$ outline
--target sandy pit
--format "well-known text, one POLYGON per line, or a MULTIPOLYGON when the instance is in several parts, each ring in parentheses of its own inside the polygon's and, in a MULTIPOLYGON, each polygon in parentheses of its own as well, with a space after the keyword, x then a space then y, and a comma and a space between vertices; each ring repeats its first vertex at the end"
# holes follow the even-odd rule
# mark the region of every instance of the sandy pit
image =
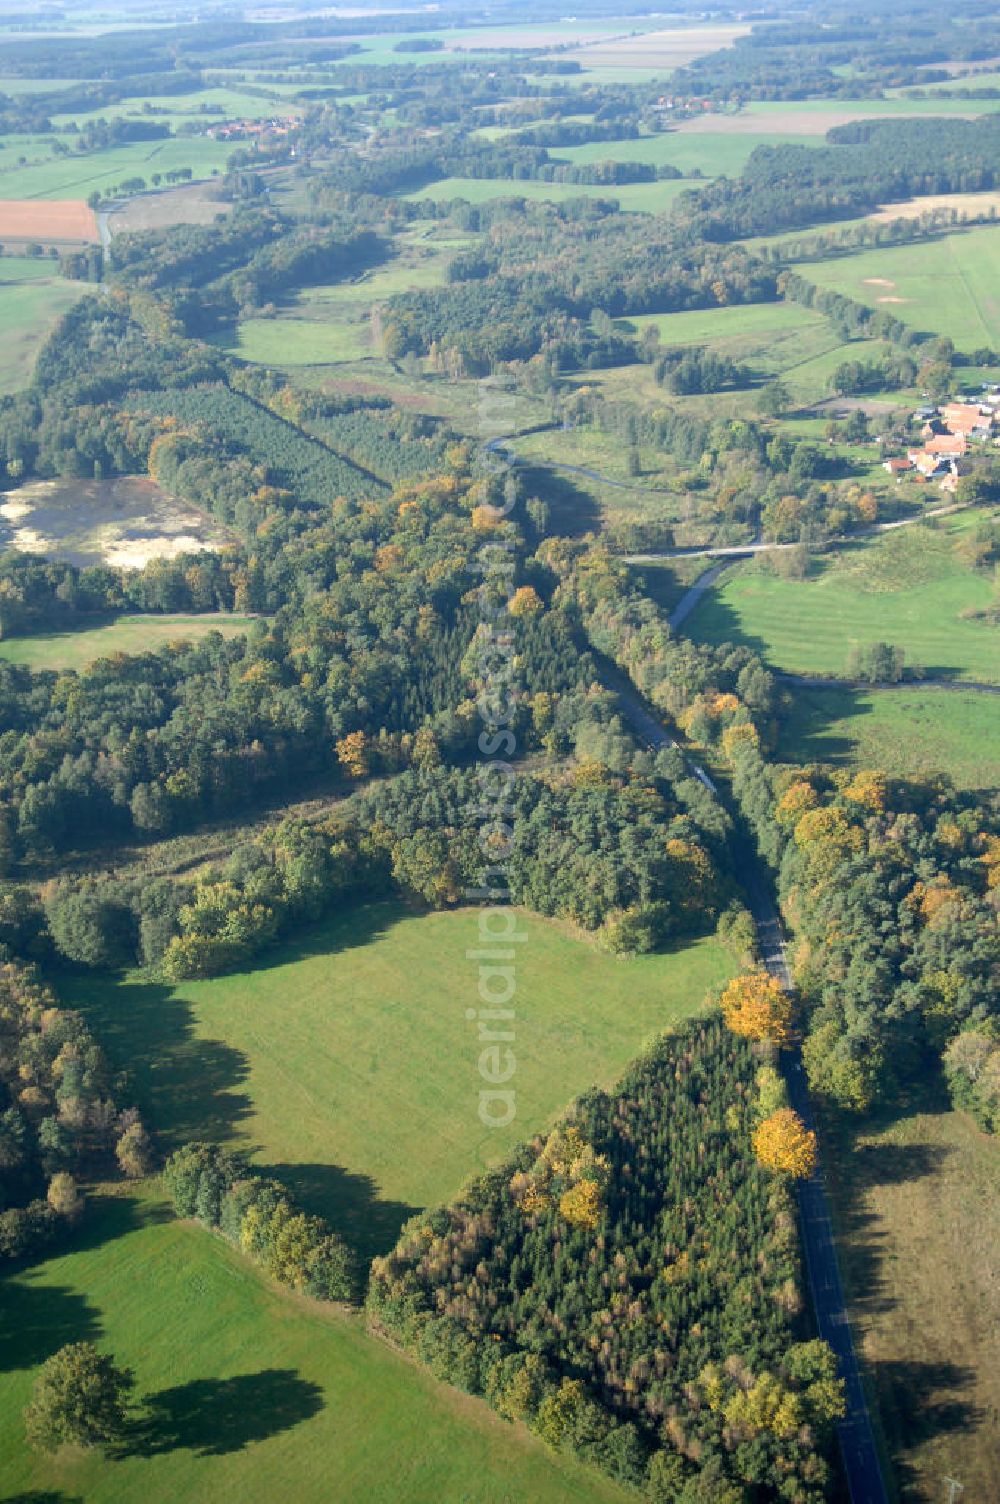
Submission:
POLYGON ((119 477, 107 480, 58 480, 36 481, 4 494, 0 507, 0 549, 49 556, 83 567, 103 563, 126 569, 139 569, 155 558, 174 558, 183 554, 217 550, 234 541, 233 536, 214 519, 165 493, 149 477, 119 477))

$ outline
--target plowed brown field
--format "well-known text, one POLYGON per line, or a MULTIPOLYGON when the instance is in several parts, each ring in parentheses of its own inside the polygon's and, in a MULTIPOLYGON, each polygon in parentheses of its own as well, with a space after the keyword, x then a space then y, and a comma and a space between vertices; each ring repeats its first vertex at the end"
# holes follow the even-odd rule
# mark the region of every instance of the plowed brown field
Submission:
POLYGON ((0 200, 0 241, 12 239, 45 242, 93 242, 99 239, 95 214, 83 200, 48 201, 44 200, 0 200))

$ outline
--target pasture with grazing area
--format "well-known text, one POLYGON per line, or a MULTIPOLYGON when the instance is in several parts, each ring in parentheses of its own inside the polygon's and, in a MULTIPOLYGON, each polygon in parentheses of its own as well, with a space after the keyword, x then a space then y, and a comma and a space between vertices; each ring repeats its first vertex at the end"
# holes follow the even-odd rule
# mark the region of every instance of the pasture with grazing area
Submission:
POLYGON ((166 643, 199 638, 215 630, 226 636, 236 636, 252 629, 256 618, 222 613, 207 613, 202 615, 125 615, 103 626, 77 631, 57 632, 0 640, 0 658, 24 664, 37 671, 51 669, 82 668, 99 658, 119 653, 134 654, 157 649, 166 643))
POLYGON ((505 1423, 482 1403, 459 1394, 364 1333, 360 1320, 278 1290, 218 1237, 195 1225, 177 1222, 153 1189, 116 1188, 96 1194, 68 1250, 11 1275, 0 1287, 0 1327, 6 1332, 0 1369, 0 1468, 5 1498, 79 1500, 89 1504, 170 1504, 227 1499, 262 1504, 287 1496, 298 1504, 361 1499, 376 1504, 472 1499, 478 1504, 626 1504, 626 1495, 581 1465, 556 1456, 523 1429, 505 1423), (28 1451, 21 1416, 39 1365, 64 1343, 88 1340, 135 1369, 139 1394, 147 1401, 149 1422, 123 1457, 109 1463, 98 1453, 69 1448, 53 1459, 28 1451))
POLYGON ((841 1262, 852 1322, 876 1394, 883 1431, 897 1476, 906 1483, 904 1497, 916 1504, 939 1504, 943 1477, 962 1479, 967 1500, 995 1499, 1000 1395, 1000 1288, 996 1276, 996 1251, 1000 1243, 1000 1146, 965 1114, 947 1110, 947 1100, 930 1089, 914 1102, 859 1127, 828 1124, 831 1172, 842 1252, 841 1262))
POLYGON ((48 257, 2 256, 0 260, 0 395, 16 392, 28 385, 39 349, 55 323, 87 290, 86 284, 66 279, 60 275, 56 264, 48 257))
POLYGON ((64 156, 53 156, 50 138, 18 138, 19 152, 27 160, 6 162, 0 167, 0 193, 6 199, 86 199, 92 191, 107 192, 126 179, 141 177, 148 183, 153 175, 190 167, 195 178, 207 178, 223 170, 232 147, 204 136, 184 136, 152 141, 142 141, 64 156))
POLYGON ((465 1180, 551 1121, 582 1089, 614 1079, 645 1043, 700 1007, 708 989, 729 977, 736 962, 718 942, 706 938, 673 952, 627 959, 608 956, 553 922, 529 915, 518 916, 528 938, 518 949, 515 1034, 517 1116, 505 1128, 487 1128, 480 1120, 477 1027, 465 1014, 477 1005, 477 969, 465 952, 477 944, 477 914, 473 910, 416 915, 396 904, 384 903, 350 911, 266 955, 257 970, 205 981, 166 985, 135 975, 118 981, 67 976, 59 985, 66 1002, 82 1008, 114 1061, 130 1067, 137 1094, 167 1144, 202 1136, 242 1146, 290 1181, 306 1208, 324 1214, 368 1255, 389 1245, 405 1215, 450 1197, 465 1180))
POLYGON ((1000 697, 969 690, 947 691, 931 688, 864 690, 845 686, 828 689, 796 689, 783 720, 776 755, 779 760, 801 764, 819 761, 864 768, 879 767, 899 777, 923 777, 945 771, 958 787, 989 790, 1000 786, 1000 697))
POLYGON ((876 307, 882 306, 916 329, 950 336, 958 348, 969 353, 979 347, 1000 348, 1000 225, 986 225, 911 244, 862 251, 824 261, 804 263, 801 269, 806 279, 876 307))
MULTIPOLYGON (((592 185, 547 182, 522 179, 447 177, 404 196, 411 200, 431 199, 440 203, 460 198, 475 204, 498 199, 520 199, 558 203, 583 197, 617 201, 622 210, 657 214, 664 213, 678 196, 692 185, 682 179, 647 183, 592 185)), ((552 154, 558 157, 563 154, 556 151, 552 154)))
POLYGON ((987 617, 963 616, 964 612, 987 611, 995 597, 990 573, 971 569, 955 553, 967 518, 935 528, 918 523, 813 560, 806 580, 781 578, 766 559, 739 563, 725 574, 688 619, 685 630, 700 642, 744 642, 761 652, 773 667, 792 673, 846 677, 850 647, 885 640, 904 649, 907 667, 945 678, 1000 682, 1000 629, 987 617))

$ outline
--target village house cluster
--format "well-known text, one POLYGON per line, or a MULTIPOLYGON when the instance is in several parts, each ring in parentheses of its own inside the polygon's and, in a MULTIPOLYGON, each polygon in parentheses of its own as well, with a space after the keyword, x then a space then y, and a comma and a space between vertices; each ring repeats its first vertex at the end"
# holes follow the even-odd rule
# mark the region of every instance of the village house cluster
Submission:
POLYGON ((229 121, 211 125, 205 133, 212 139, 223 141, 259 140, 286 137, 299 126, 300 122, 296 117, 274 117, 267 119, 248 119, 229 121))
POLYGON ((885 460, 882 466, 889 474, 922 482, 936 479, 942 490, 953 493, 957 486, 961 463, 977 445, 1000 444, 1000 388, 989 386, 977 398, 949 401, 938 407, 922 407, 913 414, 912 423, 920 424, 921 445, 908 450, 906 455, 885 460))

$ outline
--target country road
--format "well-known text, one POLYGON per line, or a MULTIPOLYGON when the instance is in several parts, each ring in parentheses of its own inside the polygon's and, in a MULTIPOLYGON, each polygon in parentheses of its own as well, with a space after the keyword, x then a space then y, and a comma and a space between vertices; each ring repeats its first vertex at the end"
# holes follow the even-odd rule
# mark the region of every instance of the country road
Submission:
MULTIPOLYGON (((710 558, 738 559, 762 553, 786 551, 800 546, 799 542, 772 542, 752 541, 739 545, 681 548, 622 556, 625 563, 636 565, 662 563, 680 559, 705 557, 710 558)), ((952 514, 966 509, 969 504, 953 502, 929 509, 913 516, 872 525, 850 533, 828 538, 810 545, 817 550, 844 547, 865 539, 892 532, 925 520, 952 514)))
MULTIPOLYGON (((889 1504, 854 1343, 841 1280, 821 1161, 812 1175, 796 1187, 804 1255, 819 1335, 835 1352, 845 1387, 847 1414, 838 1427, 838 1438, 852 1504, 889 1504)), ((762 960, 787 991, 793 987, 780 918, 763 869, 754 862, 741 873, 749 905, 755 920, 762 960)), ((625 675, 613 668, 604 675, 618 695, 623 713, 637 732, 655 747, 680 747, 625 675)), ((797 1051, 792 1053, 785 1072, 791 1104, 809 1128, 814 1125, 804 1071, 797 1051)), ((713 794, 718 791, 706 771, 688 758, 692 772, 713 794)))

